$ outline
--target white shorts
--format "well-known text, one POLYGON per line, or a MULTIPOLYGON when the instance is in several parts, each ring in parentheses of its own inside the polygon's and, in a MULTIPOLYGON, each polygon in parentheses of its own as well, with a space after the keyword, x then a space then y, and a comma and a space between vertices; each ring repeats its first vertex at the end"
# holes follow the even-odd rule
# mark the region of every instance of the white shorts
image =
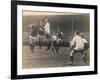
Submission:
POLYGON ((36 37, 35 36, 31 36, 29 37, 30 39, 30 44, 36 41, 36 37))

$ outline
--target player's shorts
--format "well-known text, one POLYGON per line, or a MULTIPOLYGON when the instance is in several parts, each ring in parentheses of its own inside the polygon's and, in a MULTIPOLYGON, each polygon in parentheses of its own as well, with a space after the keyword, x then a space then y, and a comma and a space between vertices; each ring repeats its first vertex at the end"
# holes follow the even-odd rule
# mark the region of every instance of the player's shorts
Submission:
POLYGON ((34 36, 30 36, 30 44, 34 43, 36 41, 36 37, 34 36))
POLYGON ((73 49, 74 53, 80 52, 83 53, 83 49, 78 49, 80 50, 73 49))

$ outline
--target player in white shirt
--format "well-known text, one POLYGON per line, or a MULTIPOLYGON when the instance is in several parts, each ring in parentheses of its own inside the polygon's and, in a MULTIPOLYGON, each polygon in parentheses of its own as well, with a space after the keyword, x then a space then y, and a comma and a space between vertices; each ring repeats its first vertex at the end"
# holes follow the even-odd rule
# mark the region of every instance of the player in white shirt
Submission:
POLYGON ((72 40, 71 42, 70 40, 70 45, 72 49, 72 51, 70 53, 71 62, 70 62, 72 65, 73 61, 73 53, 80 52, 83 54, 83 50, 84 50, 85 43, 88 43, 86 39, 85 38, 81 38, 83 37, 78 33, 80 32, 75 32, 75 34, 73 35, 75 35, 72 40))
POLYGON ((45 50, 49 50, 50 48, 50 39, 49 41, 50 37, 50 24, 47 17, 45 19, 45 24, 44 28, 46 36, 47 42, 48 42, 47 45, 47 49, 45 50))
POLYGON ((50 34, 50 24, 47 17, 46 19, 45 17, 45 24, 44 28, 46 32, 46 34, 50 34))
POLYGON ((55 33, 53 33, 52 37, 52 41, 57 41, 57 37, 55 33))
POLYGON ((63 32, 61 32, 57 34, 58 38, 57 43, 60 44, 63 40, 63 32))
POLYGON ((52 43, 51 48, 53 52, 53 53, 57 53, 58 55, 58 49, 59 49, 58 45, 57 40, 58 39, 56 34, 57 33, 53 32, 52 39, 52 43))

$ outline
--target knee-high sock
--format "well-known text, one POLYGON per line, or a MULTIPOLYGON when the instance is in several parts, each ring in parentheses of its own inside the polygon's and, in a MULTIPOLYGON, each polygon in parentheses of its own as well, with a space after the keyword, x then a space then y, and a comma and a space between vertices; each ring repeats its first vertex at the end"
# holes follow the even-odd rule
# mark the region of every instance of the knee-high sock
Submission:
POLYGON ((72 50, 70 54, 70 56, 73 56, 74 51, 72 50))
POLYGON ((70 60, 73 61, 73 56, 70 56, 70 60))
POLYGON ((73 61, 73 55, 74 51, 72 50, 70 54, 70 60, 73 61))

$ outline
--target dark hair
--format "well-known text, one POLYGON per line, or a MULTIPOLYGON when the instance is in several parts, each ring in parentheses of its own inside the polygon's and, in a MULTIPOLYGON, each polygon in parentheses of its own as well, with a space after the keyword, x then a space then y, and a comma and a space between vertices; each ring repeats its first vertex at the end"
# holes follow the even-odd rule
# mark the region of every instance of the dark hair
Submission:
POLYGON ((77 31, 74 32, 76 33, 74 34, 79 35, 79 32, 77 31))

